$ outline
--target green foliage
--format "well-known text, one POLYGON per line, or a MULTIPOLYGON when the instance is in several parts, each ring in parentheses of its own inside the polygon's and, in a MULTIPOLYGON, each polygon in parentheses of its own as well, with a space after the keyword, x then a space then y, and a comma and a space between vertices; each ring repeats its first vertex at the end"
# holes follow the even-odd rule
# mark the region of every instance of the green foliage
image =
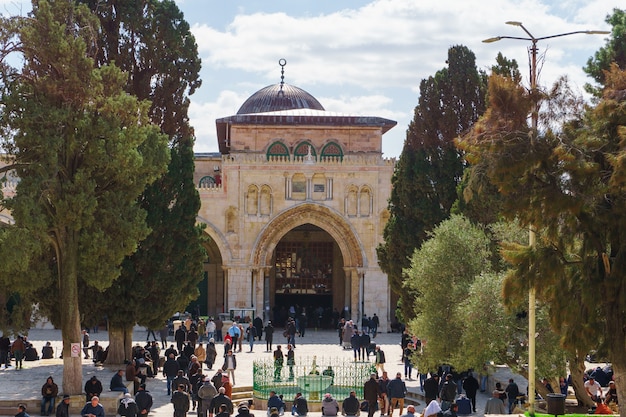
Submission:
POLYGON ((583 69, 597 83, 596 87, 590 84, 585 84, 585 90, 599 98, 602 92, 602 88, 606 86, 606 74, 610 69, 611 64, 615 63, 622 69, 626 69, 626 10, 615 8, 612 14, 607 15, 605 21, 612 26, 612 32, 610 38, 607 39, 606 45, 595 52, 594 56, 588 59, 587 64, 583 69))
MULTIPOLYGON (((84 285, 80 285, 81 322, 90 326, 100 322, 106 316, 112 326, 126 327, 137 323, 153 328, 160 328, 175 310, 183 310, 187 304, 198 296, 197 285, 202 278, 202 263, 205 257, 202 227, 196 225, 196 217, 201 203, 194 183, 193 131, 188 122, 188 97, 200 84, 199 75, 200 63, 195 42, 188 25, 174 2, 155 0, 140 3, 135 1, 103 2, 85 1, 100 21, 98 49, 94 51, 98 66, 107 67, 112 61, 127 72, 123 80, 124 90, 130 94, 149 101, 148 117, 168 136, 170 161, 166 172, 145 188, 136 201, 145 212, 149 233, 123 262, 119 280, 105 290, 84 285)), ((58 306, 53 297, 47 297, 42 306, 54 324, 59 321, 58 306)), ((51 293, 42 291, 40 297, 51 293)))
POLYGON ((19 257, 19 263, 0 259, 0 273, 5 281, 30 283, 30 288, 20 293, 26 301, 32 300, 33 292, 47 289, 44 294, 56 303, 64 344, 63 392, 78 394, 81 390, 81 361, 69 355, 69 342, 80 339, 79 285, 103 291, 119 277, 122 260, 135 251, 139 242, 147 236, 146 213, 138 204, 137 199, 146 186, 161 176, 169 163, 167 139, 149 119, 149 102, 139 100, 123 90, 128 76, 113 64, 96 67, 92 56, 98 24, 87 8, 70 2, 50 2, 41 0, 33 4, 31 16, 23 19, 3 19, 1 27, 15 32, 1 38, 16 40, 14 44, 5 44, 1 77, 3 106, 0 110, 0 127, 5 138, 4 147, 19 182, 14 197, 4 197, 1 205, 11 212, 16 224, 8 228, 13 236, 20 234, 24 241, 6 240, 1 255, 19 257), (23 65, 19 68, 11 68, 9 51, 18 55, 15 59, 23 65))
MULTIPOLYGON (((492 77, 489 88, 501 101, 489 101, 492 105, 470 135, 463 139, 463 145, 471 155, 472 161, 480 165, 488 177, 502 192, 504 216, 519 219, 523 227, 532 226, 537 232, 537 245, 531 248, 510 245, 504 255, 515 267, 506 279, 505 292, 512 295, 530 284, 536 288, 538 299, 550 306, 550 321, 561 337, 561 345, 571 352, 588 351, 604 341, 616 374, 626 371, 625 335, 626 285, 626 248, 624 244, 626 197, 624 190, 626 127, 626 72, 614 64, 604 80, 606 87, 597 105, 578 117, 576 112, 562 111, 573 118, 562 121, 561 129, 540 129, 537 137, 529 134, 520 117, 533 102, 518 86, 505 83, 497 76, 492 77)), ((563 96, 553 93, 547 99, 563 96)))
POLYGON ((420 360, 420 366, 429 369, 436 369, 437 364, 450 363, 458 356, 458 343, 451 341, 458 341, 463 333, 464 324, 459 315, 458 305, 467 295, 467 290, 477 275, 489 269, 489 241, 483 231, 471 225, 468 220, 460 216, 453 216, 434 229, 431 237, 414 253, 404 286, 412 292, 420 295, 411 302, 415 319, 410 322, 410 328, 413 334, 427 341, 426 348, 420 360))
MULTIPOLYGON (((415 110, 414 118, 409 127, 403 150, 392 179, 392 194, 389 202, 390 218, 384 232, 385 242, 376 249, 380 266, 388 275, 392 289, 400 294, 401 299, 407 295, 401 291, 403 278, 402 269, 409 267, 409 259, 414 250, 420 247, 428 232, 449 216, 452 206, 456 199, 456 188, 462 176, 464 165, 461 154, 454 145, 453 140, 472 125, 484 111, 484 76, 476 70, 474 54, 464 46, 454 46, 448 50, 448 66, 421 82, 419 103, 415 110)), ((403 309, 404 320, 411 318, 410 310, 403 309)))
POLYGON ((153 0, 141 3, 130 1, 100 3, 88 2, 100 20, 103 29, 100 35, 103 43, 96 56, 101 66, 113 61, 129 74, 125 89, 130 93, 151 101, 150 118, 169 136, 171 161, 165 174, 145 189, 139 201, 148 214, 147 223, 152 231, 134 254, 125 260, 119 285, 102 294, 93 295, 103 308, 92 310, 85 320, 95 322, 106 314, 111 323, 127 323, 129 317, 150 328, 159 328, 175 311, 182 310, 198 296, 197 284, 202 278, 202 263, 206 256, 203 246, 202 228, 196 225, 196 217, 201 204, 194 182, 193 131, 188 122, 189 96, 200 86, 200 61, 195 40, 181 12, 173 1, 153 0))

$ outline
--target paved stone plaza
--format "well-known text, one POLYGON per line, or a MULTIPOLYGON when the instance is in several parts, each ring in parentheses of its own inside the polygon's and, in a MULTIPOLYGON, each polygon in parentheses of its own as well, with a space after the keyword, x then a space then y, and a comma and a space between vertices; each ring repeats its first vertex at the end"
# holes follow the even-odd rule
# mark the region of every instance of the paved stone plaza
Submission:
MULTIPOLYGON (((0 370, 0 401, 11 400, 22 401, 28 399, 39 399, 41 387, 48 376, 52 375, 62 394, 62 359, 57 359, 61 350, 61 334, 59 330, 43 329, 31 329, 27 337, 34 344, 41 357, 41 347, 49 340, 55 351, 55 359, 42 360, 31 362, 24 362, 24 370, 17 370, 13 367, 0 370)), ((333 331, 316 331, 310 328, 305 336, 296 340, 296 361, 300 358, 317 356, 322 357, 339 357, 352 358, 352 351, 343 350, 339 343, 337 333, 333 331)), ((265 351, 265 341, 260 341, 255 344, 254 353, 247 353, 248 345, 244 343, 243 352, 237 354, 236 386, 252 386, 252 360, 262 357, 270 357, 271 353, 265 351)), ((378 334, 375 341, 384 350, 387 360, 385 368, 391 378, 404 369, 401 361, 400 334, 396 333, 378 334)), ((155 404, 150 416, 163 417, 171 417, 174 412, 167 395, 165 379, 160 374, 155 378, 147 378, 147 388, 153 396, 155 404)), ((94 366, 91 360, 83 360, 83 382, 96 374, 107 392, 111 377, 117 366, 94 366)), ((415 408, 420 412, 426 407, 420 397, 419 379, 414 368, 413 379, 405 381, 412 397, 418 398, 421 404, 415 408)), ((479 393, 477 399, 477 412, 471 416, 482 416, 485 404, 489 396, 484 393, 479 393)), ((108 333, 102 330, 97 333, 90 333, 91 342, 98 340, 103 346, 108 346, 108 333)), ((505 368, 499 368, 493 379, 506 382, 510 375, 505 368)), ((135 343, 145 343, 147 333, 141 329, 137 329, 134 334, 135 343)), ((526 390, 526 381, 519 376, 515 376, 521 390, 526 390)), ((284 348, 286 344, 277 331, 274 346, 279 342, 284 348)), ((254 410, 255 417, 264 417, 266 410, 254 410)), ((33 417, 39 415, 39 409, 28 409, 29 414, 33 417)), ((320 417, 322 413, 310 412, 310 417, 320 417)), ((221 346, 218 346, 218 359, 222 352, 221 346)), ((196 411, 188 413, 192 417, 196 415, 196 411)), ((209 371, 204 372, 212 376, 215 372, 209 371)), ((171 336, 170 343, 174 343, 171 336)))

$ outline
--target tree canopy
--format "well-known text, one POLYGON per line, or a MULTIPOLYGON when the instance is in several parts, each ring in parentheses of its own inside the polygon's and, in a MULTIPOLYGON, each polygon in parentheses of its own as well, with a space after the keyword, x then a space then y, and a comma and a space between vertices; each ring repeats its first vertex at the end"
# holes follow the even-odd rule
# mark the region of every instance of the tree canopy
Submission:
POLYGON ((139 205, 137 199, 146 186, 163 174, 169 161, 167 138, 148 118, 149 104, 125 92, 126 75, 114 65, 96 66, 92 55, 98 23, 86 7, 69 2, 50 2, 42 0, 33 4, 33 10, 27 18, 3 18, 4 39, 3 52, 16 52, 24 62, 22 67, 13 69, 7 59, 3 62, 2 83, 3 107, 0 112, 0 125, 5 139, 4 148, 20 181, 13 197, 5 197, 1 204, 12 213, 16 225, 4 229, 2 256, 17 257, 18 263, 2 258, 2 278, 13 283, 22 281, 24 294, 43 288, 54 288, 58 293, 59 314, 64 345, 63 391, 78 395, 82 390, 81 358, 71 357, 69 345, 80 341, 79 282, 101 290, 110 286, 119 276, 122 260, 135 251, 139 243, 149 232, 146 222, 146 212, 139 205))
MULTIPOLYGON (((169 139, 170 162, 166 172, 146 188, 137 200, 147 214, 146 222, 151 232, 123 262, 120 279, 103 292, 81 284, 81 318, 84 325, 94 325, 107 317, 111 342, 108 357, 109 363, 121 363, 129 357, 133 325, 137 323, 153 328, 160 328, 175 311, 183 310, 189 302, 198 297, 197 284, 202 278, 202 263, 205 256, 202 244, 202 229, 196 225, 196 217, 201 203, 193 179, 194 168, 193 155, 194 135, 188 119, 189 96, 200 84, 199 76, 200 64, 195 40, 181 12, 173 1, 153 0, 143 2, 129 1, 114 2, 84 1, 100 21, 97 48, 94 52, 98 66, 107 66, 113 62, 126 73, 124 88, 128 93, 150 102, 148 113, 150 119, 169 139)), ((47 301, 46 305, 51 317, 55 317, 56 303, 47 301)))
MULTIPOLYGON (((512 245, 507 247, 506 257, 515 266, 504 285, 513 291, 534 286, 540 299, 551 307, 550 321, 561 336, 564 348, 574 351, 591 343, 604 343, 615 372, 619 395, 626 395, 626 389, 620 387, 626 367, 625 336, 626 282, 625 269, 626 255, 624 218, 626 199, 624 193, 624 163, 626 131, 626 72, 614 64, 606 75, 604 92, 598 104, 584 113, 565 111, 557 128, 547 124, 534 133, 526 124, 526 115, 536 99, 517 84, 497 75, 491 75, 489 89, 490 107, 471 132, 459 144, 468 152, 468 159, 478 166, 501 192, 504 217, 519 219, 522 225, 536 229, 539 244, 531 248, 512 245)), ((546 100, 554 96, 558 101, 568 94, 551 93, 546 100)))
MULTIPOLYGON (((456 188, 462 177, 464 166, 461 152, 454 146, 453 139, 471 127, 484 110, 485 76, 476 69, 474 53, 464 46, 454 46, 448 50, 447 67, 420 83, 419 103, 414 112, 414 118, 408 128, 403 150, 392 178, 392 191, 389 203, 390 219, 384 230, 384 242, 377 249, 380 267, 388 274, 392 289, 399 294, 403 305, 403 298, 412 299, 412 295, 403 293, 402 286, 402 270, 408 267, 413 251, 421 245, 430 230, 449 216, 450 210, 457 197, 456 188)), ((404 319, 410 318, 410 310, 403 309, 404 319)))

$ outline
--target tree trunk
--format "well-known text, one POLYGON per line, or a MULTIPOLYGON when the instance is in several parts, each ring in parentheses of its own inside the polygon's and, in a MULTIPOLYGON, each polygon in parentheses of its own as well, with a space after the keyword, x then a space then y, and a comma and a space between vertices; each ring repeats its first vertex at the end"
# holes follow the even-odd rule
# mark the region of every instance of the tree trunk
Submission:
POLYGON ((63 393, 73 395, 78 395, 82 393, 82 339, 80 321, 80 314, 78 306, 78 278, 77 274, 78 258, 78 248, 76 236, 69 231, 64 247, 60 246, 58 250, 59 260, 59 285, 61 325, 63 344, 63 393), (72 343, 75 348, 72 352, 72 343))
POLYGON ((132 328, 133 324, 126 324, 110 322, 109 325, 109 350, 106 362, 108 364, 123 365, 125 360, 130 360, 132 355, 131 353, 132 347, 132 328))
POLYGON ((578 355, 569 355, 569 370, 571 375, 572 385, 579 406, 591 407, 595 405, 584 389, 584 378, 585 366, 584 359, 578 355))
MULTIPOLYGON (((606 319, 607 329, 607 340, 609 343, 609 352, 613 373, 613 379, 615 380, 617 395, 620 400, 619 409, 619 415, 626 416, 626 401, 620 399, 626 398, 626 379, 625 375, 626 369, 626 351, 624 347, 626 343, 626 339, 625 326, 623 316, 623 305, 617 300, 610 303, 606 302, 605 312, 607 311, 606 319)), ((620 279, 620 291, 622 294, 626 291, 624 281, 625 277, 620 274, 612 279, 620 279)))

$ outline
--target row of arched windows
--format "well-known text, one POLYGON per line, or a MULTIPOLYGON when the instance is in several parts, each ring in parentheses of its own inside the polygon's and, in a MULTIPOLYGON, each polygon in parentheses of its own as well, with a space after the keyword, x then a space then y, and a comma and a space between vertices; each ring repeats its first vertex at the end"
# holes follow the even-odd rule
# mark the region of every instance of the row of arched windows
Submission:
MULTIPOLYGON (((310 155, 317 160, 318 158, 318 150, 308 141, 301 141, 294 149, 293 156, 298 157, 304 157, 310 155)), ((267 158, 274 157, 288 157, 292 156, 287 146, 282 141, 275 141, 268 147, 267 154, 267 158)), ((335 142, 329 142, 322 147, 320 151, 320 158, 330 157, 342 159, 343 157, 343 149, 335 142)))

